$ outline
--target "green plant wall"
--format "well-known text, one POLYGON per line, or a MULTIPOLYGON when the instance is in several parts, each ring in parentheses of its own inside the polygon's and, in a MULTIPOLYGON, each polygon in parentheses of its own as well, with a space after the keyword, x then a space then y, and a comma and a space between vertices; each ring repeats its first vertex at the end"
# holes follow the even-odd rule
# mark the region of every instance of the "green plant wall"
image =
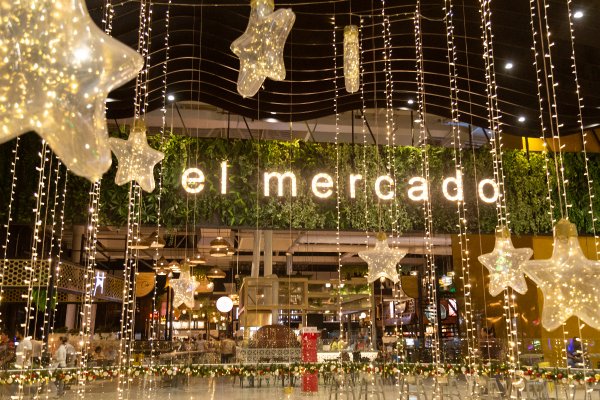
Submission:
MULTIPOLYGON (((413 147, 398 147, 392 148, 343 144, 339 146, 339 155, 333 144, 298 142, 203 139, 172 135, 167 137, 162 147, 165 157, 162 178, 161 212, 164 226, 175 229, 193 223, 195 210, 195 224, 204 226, 261 227, 277 229, 336 229, 337 215, 335 195, 327 199, 319 199, 310 191, 310 181, 316 172, 326 172, 335 177, 336 161, 339 156, 340 196, 340 228, 346 230, 390 230, 393 224, 400 232, 422 231, 423 227, 422 204, 408 200, 407 194, 409 177, 421 175, 421 150, 413 147), (286 196, 265 198, 262 193, 262 174, 266 171, 281 171, 292 170, 298 178, 298 196, 292 198, 287 187, 286 196), (373 189, 375 176, 386 174, 388 164, 393 166, 397 183, 398 202, 378 201, 373 189), (196 195, 187 194, 181 187, 181 173, 188 167, 198 167, 206 174, 205 190, 196 195), (350 173, 363 173, 364 164, 366 168, 367 192, 359 184, 356 199, 349 198, 348 181, 350 173), (228 194, 220 195, 220 163, 229 160, 228 194)), ((543 154, 511 150, 503 154, 507 200, 513 232, 517 234, 547 233, 551 232, 543 154)), ((469 229, 473 232, 493 232, 496 222, 495 205, 480 202, 476 194, 477 182, 485 178, 493 178, 491 156, 488 147, 473 151, 467 150, 463 153, 465 197, 469 229)), ((457 220, 456 204, 444 199, 440 186, 443 178, 454 175, 452 149, 432 146, 429 151, 431 170, 434 229, 436 233, 455 233, 457 220)), ((22 141, 18 170, 17 201, 12 223, 30 223, 35 183, 32 178, 40 140, 28 134, 22 141)), ((582 233, 592 233, 587 183, 584 176, 584 162, 582 154, 565 154, 566 176, 569 180, 568 198, 572 206, 570 217, 582 233)), ((123 226, 127 218, 128 184, 120 187, 114 184, 116 160, 102 181, 101 204, 101 224, 123 226)), ((66 216, 68 223, 84 223, 89 181, 70 174, 66 216)), ((5 219, 10 185, 10 154, 15 141, 0 146, 0 177, 1 201, 0 218, 5 219)), ((143 224, 155 224, 159 190, 143 196, 143 224)), ((597 192, 600 179, 600 156, 590 155, 590 175, 594 183, 593 193, 597 192)), ((150 137, 151 145, 157 149, 160 145, 158 137, 150 137)), ((555 178, 551 175, 551 187, 556 187, 555 178)), ((596 204, 594 212, 600 214, 600 205, 596 204)), ((155 176, 160 178, 156 167, 155 176)))

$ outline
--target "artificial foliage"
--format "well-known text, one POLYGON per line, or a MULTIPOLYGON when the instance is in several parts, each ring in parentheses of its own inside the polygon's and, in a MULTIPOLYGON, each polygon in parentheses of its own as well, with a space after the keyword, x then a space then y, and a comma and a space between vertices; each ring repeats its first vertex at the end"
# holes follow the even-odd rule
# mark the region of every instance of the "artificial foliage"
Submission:
MULTIPOLYGON (((263 227, 273 229, 335 229, 337 224, 335 192, 329 199, 319 199, 311 193, 310 181, 317 172, 327 172, 335 179, 336 150, 334 144, 293 141, 266 141, 207 139, 170 135, 162 142, 158 135, 148 137, 150 146, 164 152, 161 207, 162 225, 168 229, 182 228, 196 210, 196 223, 202 226, 263 227), (262 174, 266 171, 281 172, 292 170, 297 175, 298 197, 291 197, 287 187, 284 197, 263 197, 262 174), (207 177, 204 190, 196 195, 186 194, 181 185, 181 174, 188 167, 199 167, 207 177), (228 194, 220 195, 220 162, 228 159, 228 194)), ((344 230, 391 230, 390 209, 392 202, 378 200, 373 189, 375 177, 386 174, 387 149, 383 147, 341 144, 339 148, 340 166, 340 228, 344 230), (355 200, 348 197, 349 174, 364 173, 363 164, 367 171, 367 198, 360 182, 355 200)), ((548 234, 551 230, 543 154, 516 150, 508 150, 503 153, 506 193, 512 234, 548 234)), ((487 147, 464 152, 464 190, 468 227, 471 232, 493 233, 497 224, 495 206, 477 200, 477 181, 493 177, 491 155, 487 147)), ((393 147, 393 171, 397 179, 396 228, 403 233, 423 231, 423 218, 421 204, 407 199, 408 179, 421 174, 421 149, 408 147, 393 147)), ((444 198, 441 190, 442 180, 453 175, 452 148, 429 147, 434 231, 438 233, 456 233, 456 205, 444 198)), ((32 177, 41 143, 35 136, 27 135, 22 137, 17 172, 18 179, 16 200, 13 205, 13 224, 32 223, 33 195, 36 183, 32 177)), ((587 184, 584 174, 584 160, 581 154, 569 153, 564 155, 565 175, 568 180, 567 195, 571 204, 570 219, 583 234, 592 232, 587 184)), ((100 219, 101 225, 125 226, 127 221, 128 185, 120 187, 114 184, 116 169, 114 164, 102 180, 100 219)), ((85 223, 90 183, 85 180, 70 174, 65 215, 68 223, 85 223)), ((10 185, 10 162, 14 141, 0 146, 0 218, 5 221, 10 185)), ((153 225, 157 222, 158 189, 151 193, 144 193, 142 201, 142 224, 153 225)), ((590 177, 593 182, 593 194, 600 189, 600 155, 589 154, 590 177)), ((115 132, 111 136, 126 137, 126 132, 115 132)), ((596 200, 595 215, 600 215, 600 205, 596 200)), ((154 170, 157 183, 160 168, 154 170)), ((555 177, 551 176, 551 186, 555 187, 555 177)))

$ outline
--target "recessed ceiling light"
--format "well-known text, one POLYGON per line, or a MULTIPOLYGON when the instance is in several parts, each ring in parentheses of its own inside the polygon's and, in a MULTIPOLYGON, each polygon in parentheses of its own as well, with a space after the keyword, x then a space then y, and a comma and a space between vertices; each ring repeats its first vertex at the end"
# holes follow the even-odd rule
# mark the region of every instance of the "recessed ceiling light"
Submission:
POLYGON ((416 123, 420 123, 423 121, 420 119, 415 119, 414 122, 416 123))
POLYGON ((585 14, 581 11, 579 10, 574 12, 573 16, 575 19, 579 19, 583 17, 584 15, 585 14))
POLYGON ((277 119, 273 118, 266 118, 265 121, 270 123, 274 123, 279 122, 277 119))
POLYGON ((167 96, 167 100, 170 101, 174 101, 175 99, 174 95, 171 94, 167 96))
POLYGON ((513 68, 514 66, 515 65, 511 62, 507 62, 504 67, 505 67, 505 69, 509 70, 513 68))
POLYGON ((524 116, 520 116, 518 119, 518 122, 522 122, 521 123, 526 121, 526 118, 524 116))
POLYGON ((411 105, 414 104, 414 100, 412 99, 410 99, 406 102, 411 105))
POLYGON ((275 115, 278 113, 274 112, 270 112, 271 115, 275 115))

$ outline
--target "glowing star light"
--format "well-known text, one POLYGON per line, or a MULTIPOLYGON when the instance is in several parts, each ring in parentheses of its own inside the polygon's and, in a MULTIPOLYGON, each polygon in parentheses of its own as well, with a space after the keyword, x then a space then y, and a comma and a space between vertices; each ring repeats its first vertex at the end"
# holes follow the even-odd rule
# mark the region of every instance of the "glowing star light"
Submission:
POLYGON ((244 97, 251 97, 256 94, 267 77, 277 81, 285 79, 286 72, 283 57, 283 49, 288 35, 295 21, 295 14, 289 9, 280 9, 274 12, 274 0, 251 0, 251 12, 246 30, 243 35, 234 41, 231 46, 231 50, 240 60, 240 67, 237 85, 238 92, 244 97))
POLYGON ((134 78, 143 65, 143 59, 135 51, 107 35, 97 27, 88 14, 84 0, 0 0, 0 22, 3 28, 0 34, 0 144, 29 131, 36 131, 50 146, 72 172, 95 181, 110 167, 111 161, 105 115, 105 99, 111 90, 134 78))
POLYGON ((396 266, 407 253, 396 249, 392 249, 388 246, 386 233, 380 232, 377 236, 377 241, 374 249, 363 251, 358 253, 359 257, 368 263, 368 272, 367 279, 370 284, 380 278, 386 278, 396 283, 400 280, 396 266))
POLYGON ((497 229, 496 233, 494 250, 490 253, 479 255, 478 260, 489 270, 490 276, 489 292, 493 296, 497 296, 508 287, 512 287, 516 291, 522 294, 527 293, 527 285, 521 266, 524 262, 530 259, 533 254, 533 250, 528 248, 515 248, 512 243, 509 230, 505 227, 497 229))
POLYGON ((130 133, 128 140, 124 140, 116 138, 109 138, 110 147, 118 159, 118 168, 115 180, 116 185, 121 185, 134 180, 147 192, 152 192, 155 187, 155 183, 153 170, 155 165, 161 161, 165 155, 161 152, 153 149, 147 144, 146 130, 144 124, 140 121, 136 121, 133 128, 130 133))
POLYGON ((199 283, 192 279, 190 275, 189 271, 184 271, 182 270, 178 279, 170 279, 169 284, 173 289, 174 293, 173 300, 173 306, 178 307, 183 304, 190 308, 194 308, 194 294, 199 283))
POLYGON ((552 330, 558 328, 572 316, 577 316, 585 323, 595 329, 600 329, 600 268, 600 262, 589 260, 583 253, 579 243, 575 225, 562 218, 555 226, 554 235, 553 253, 551 259, 526 261, 522 266, 523 270, 538 286, 542 292, 544 299, 542 315, 542 324, 545 329, 552 330))

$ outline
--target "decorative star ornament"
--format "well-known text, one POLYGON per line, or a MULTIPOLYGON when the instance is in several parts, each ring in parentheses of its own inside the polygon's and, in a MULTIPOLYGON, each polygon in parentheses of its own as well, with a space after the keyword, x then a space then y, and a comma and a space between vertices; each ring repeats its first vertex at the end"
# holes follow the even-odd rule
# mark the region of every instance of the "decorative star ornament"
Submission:
POLYGON ((512 243, 510 233, 507 227, 501 227, 496 230, 495 245, 494 250, 490 253, 479 255, 478 260, 489 270, 490 278, 489 291, 492 296, 496 296, 503 292, 507 287, 511 287, 519 293, 524 294, 527 292, 527 285, 524 274, 521 267, 523 263, 531 258, 533 254, 533 250, 529 248, 515 248, 512 243))
POLYGON ((287 37, 295 21, 295 14, 289 9, 280 9, 274 12, 274 0, 251 0, 251 11, 248 24, 244 34, 234 41, 231 45, 231 50, 240 60, 240 66, 237 87, 238 92, 244 97, 251 97, 256 94, 267 77, 277 81, 285 80, 286 73, 283 55, 283 51, 287 37))
POLYGON ((109 139, 110 146, 118 161, 118 169, 115 178, 115 184, 121 185, 134 180, 139 184, 144 191, 151 192, 155 189, 154 166, 164 158, 164 153, 153 149, 148 145, 145 126, 140 120, 134 122, 134 126, 129 135, 128 140, 113 138, 109 139))
POLYGON ((536 260, 526 261, 522 267, 523 271, 535 282, 542 292, 544 300, 542 315, 542 324, 545 329, 552 330, 558 328, 572 316, 577 316, 585 323, 595 329, 600 329, 600 275, 600 262, 589 260, 583 253, 578 240, 576 226, 565 219, 561 219, 554 228, 554 244, 552 258, 545 260, 536 260))
POLYGON ((134 78, 143 65, 143 58, 132 49, 112 38, 97 27, 88 14, 84 0, 0 0, 0 99, 0 144, 29 131, 36 131, 70 170, 76 174, 95 181, 110 167, 111 161, 105 114, 105 100, 111 90, 134 78))
POLYGON ((189 271, 182 270, 178 279, 170 279, 169 284, 173 289, 174 293, 173 300, 173 306, 178 307, 183 304, 190 308, 193 308, 195 304, 194 299, 194 294, 198 285, 198 283, 190 277, 189 271))
POLYGON ((385 233, 381 232, 377 234, 377 240, 375 248, 357 253, 359 257, 368 263, 368 272, 367 279, 369 283, 371 283, 380 278, 385 278, 397 283, 400 279, 396 266, 406 254, 406 252, 399 250, 390 248, 387 241, 387 237, 385 233))

